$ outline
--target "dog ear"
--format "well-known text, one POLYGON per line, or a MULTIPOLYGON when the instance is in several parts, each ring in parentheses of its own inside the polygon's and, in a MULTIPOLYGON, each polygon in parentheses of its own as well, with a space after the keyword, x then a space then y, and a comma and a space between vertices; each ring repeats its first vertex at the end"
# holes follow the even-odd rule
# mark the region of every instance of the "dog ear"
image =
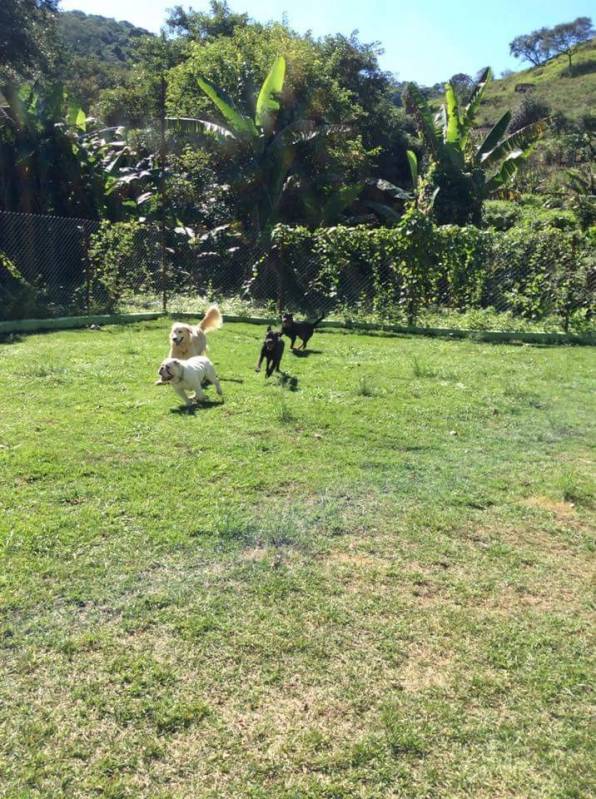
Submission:
POLYGON ((267 331, 265 332, 271 332, 272 328, 270 325, 267 327, 267 331))

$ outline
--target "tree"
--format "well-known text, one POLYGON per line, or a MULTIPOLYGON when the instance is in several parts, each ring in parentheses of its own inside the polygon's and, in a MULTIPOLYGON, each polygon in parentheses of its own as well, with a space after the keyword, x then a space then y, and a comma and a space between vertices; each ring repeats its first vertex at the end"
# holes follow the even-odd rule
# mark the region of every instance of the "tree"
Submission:
POLYGON ((86 114, 76 105, 68 106, 62 85, 36 88, 11 82, 0 87, 6 102, 0 113, 0 207, 7 210, 95 218, 107 213, 107 179, 100 161, 83 146, 87 122, 86 114))
POLYGON ((575 21, 558 25, 551 28, 544 27, 529 34, 516 37, 510 44, 510 53, 515 57, 528 61, 535 66, 539 66, 543 64, 555 55, 566 54, 569 59, 569 67, 572 67, 572 56, 580 44, 590 39, 595 34, 591 19, 587 17, 578 17, 575 21))
POLYGON ((170 10, 166 24, 170 31, 175 34, 192 40, 201 42, 224 36, 232 36, 236 28, 246 26, 249 22, 248 14, 232 12, 226 0, 210 0, 210 13, 198 12, 190 8, 186 10, 179 5, 170 10))
POLYGON ((465 73, 457 73, 450 78, 450 81, 454 87, 458 98, 458 102, 462 105, 468 102, 470 96, 474 86, 474 79, 469 75, 465 73))
POLYGON ((517 36, 509 45, 510 50, 510 54, 517 58, 528 61, 535 66, 540 66, 550 59, 553 55, 548 36, 550 30, 544 27, 529 34, 517 36))
POLYGON ((587 17, 578 17, 575 21, 567 23, 560 24, 551 29, 548 35, 548 41, 552 50, 556 54, 566 54, 569 60, 569 67, 571 70, 572 64, 572 55, 576 52, 579 45, 593 37, 595 33, 591 19, 587 17))
POLYGON ((301 144, 312 143, 327 132, 326 128, 304 118, 296 118, 287 124, 280 124, 280 99, 285 83, 286 63, 284 56, 277 56, 262 84, 255 105, 254 116, 241 112, 225 92, 204 78, 198 78, 199 86, 217 109, 225 124, 218 123, 196 118, 169 118, 170 128, 187 131, 199 128, 211 133, 225 145, 231 142, 240 155, 240 180, 237 184, 238 193, 242 196, 245 216, 249 218, 257 236, 268 235, 279 219, 280 209, 284 193, 292 187, 287 178, 301 144))
POLYGON ((533 143, 545 129, 545 121, 533 123, 509 136, 504 136, 512 117, 510 112, 505 113, 479 144, 473 143, 472 134, 475 120, 486 86, 493 75, 489 67, 480 75, 467 105, 461 109, 453 83, 445 84, 445 103, 434 119, 426 100, 414 84, 409 84, 407 92, 407 106, 414 116, 426 149, 429 167, 421 183, 423 192, 435 198, 433 208, 438 224, 481 224, 482 200, 503 188, 514 175, 521 160, 527 156, 533 143))
POLYGON ((0 5, 0 81, 17 77, 30 77, 36 73, 46 69, 51 58, 52 43, 55 17, 59 0, 1 0, 0 5))

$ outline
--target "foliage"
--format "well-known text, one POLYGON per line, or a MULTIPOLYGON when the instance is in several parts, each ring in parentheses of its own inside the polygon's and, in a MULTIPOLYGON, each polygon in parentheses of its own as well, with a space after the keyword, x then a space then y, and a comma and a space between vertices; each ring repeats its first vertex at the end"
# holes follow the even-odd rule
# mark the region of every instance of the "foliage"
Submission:
POLYGON ((451 83, 445 85, 445 101, 438 114, 434 116, 427 101, 414 84, 409 85, 406 98, 409 109, 413 115, 427 151, 430 164, 427 176, 428 184, 438 192, 434 205, 434 215, 439 223, 480 224, 482 203, 485 198, 503 189, 514 175, 520 162, 526 158, 531 146, 546 128, 544 122, 536 122, 510 135, 505 135, 512 116, 507 111, 479 143, 472 143, 472 131, 485 89, 493 74, 488 67, 480 75, 465 106, 460 108, 455 86, 451 83))
MULTIPOLYGON (((344 132, 335 126, 328 126, 299 116, 294 109, 284 108, 279 99, 285 96, 286 59, 277 55, 264 79, 254 105, 254 114, 243 113, 224 91, 205 78, 197 77, 198 84, 217 109, 225 125, 198 118, 172 118, 168 120, 172 129, 189 132, 202 129, 216 137, 225 153, 233 153, 240 163, 243 186, 239 188, 243 195, 239 208, 241 221, 258 236, 268 235, 272 227, 291 203, 290 195, 308 207, 310 192, 308 177, 301 168, 306 157, 320 157, 324 153, 333 161, 333 135, 344 132)), ((337 156, 345 156, 345 151, 337 156)))
POLYGON ((596 223, 596 178, 591 164, 582 169, 572 169, 567 172, 562 183, 561 192, 575 213, 582 228, 587 229, 596 223))
MULTIPOLYGON (((199 85, 198 78, 204 78, 217 87, 224 97, 232 97, 239 113, 254 120, 255 102, 261 84, 277 56, 283 53, 287 66, 277 119, 278 129, 307 119, 320 129, 327 125, 328 134, 317 141, 305 141, 297 147, 280 209, 281 217, 286 222, 316 224, 324 204, 372 175, 376 175, 399 182, 407 177, 405 150, 413 142, 409 132, 413 125, 393 103, 394 88, 390 78, 378 68, 376 47, 360 43, 356 37, 328 37, 318 42, 307 36, 300 36, 281 23, 262 25, 253 23, 235 27, 232 35, 209 40, 201 46, 191 42, 185 59, 169 75, 168 103, 171 115, 221 120, 213 115, 213 107, 199 85)), ((246 161, 230 141, 216 151, 208 141, 200 145, 213 153, 213 162, 224 183, 231 185, 233 195, 239 199, 239 217, 245 217, 242 182, 246 161)), ((359 209, 365 214, 371 209, 359 209)))
POLYGON ((510 50, 510 54, 517 58, 528 61, 535 66, 541 65, 547 61, 552 57, 552 52, 551 43, 548 35, 549 31, 546 26, 529 34, 521 35, 512 40, 509 46, 510 50))
MULTIPOLYGON (((127 94, 129 104, 134 104, 134 99, 139 93, 139 83, 131 78, 135 63, 144 57, 139 45, 145 37, 153 37, 149 32, 126 21, 118 21, 98 15, 89 15, 77 10, 58 14, 56 21, 56 35, 58 50, 53 79, 62 83, 69 97, 93 113, 99 112, 98 102, 103 92, 108 92, 107 97, 113 92, 127 94)), ((127 110, 116 122, 122 123, 130 118, 134 110, 127 110)), ((106 107, 109 103, 104 99, 102 107, 106 107)), ((104 120, 107 115, 100 114, 104 120)))
POLYGON ((529 34, 516 37, 510 44, 510 52, 514 57, 529 61, 535 66, 539 66, 545 63, 555 55, 566 54, 569 60, 569 68, 572 64, 572 56, 576 51, 578 46, 595 35, 591 20, 587 17, 579 17, 572 22, 559 24, 551 28, 544 27, 529 34))
POLYGON ((524 96, 519 105, 512 115, 508 130, 509 133, 514 133, 531 124, 536 123, 549 117, 551 113, 551 109, 547 102, 541 100, 530 93, 524 96))
POLYGON ((57 10, 58 0, 3 0, 0 4, 0 83, 17 77, 28 78, 47 70, 52 60, 53 39, 55 15, 57 10))
POLYGON ((7 102, 0 117, 0 207, 7 210, 96 218, 108 210, 106 176, 103 169, 82 144, 88 133, 86 115, 79 106, 68 103, 62 86, 34 87, 10 82, 1 88, 7 102))
POLYGON ((248 15, 244 13, 235 13, 231 11, 227 0, 210 0, 209 4, 210 12, 201 12, 178 5, 169 10, 169 14, 166 25, 176 35, 181 36, 193 41, 203 42, 219 38, 232 36, 237 28, 246 26, 249 21, 248 15))
POLYGON ((521 213, 518 203, 504 200, 488 200, 483 205, 482 216, 483 226, 490 227, 500 231, 505 231, 512 227, 519 221, 521 213))
POLYGON ((7 320, 29 318, 38 318, 45 315, 45 310, 43 302, 43 292, 39 287, 31 285, 18 270, 16 266, 5 254, 0 251, 0 320, 7 320))
POLYGON ((90 268, 90 281, 86 289, 89 293, 88 305, 91 310, 111 312, 131 293, 141 285, 146 286, 149 291, 161 289, 161 282, 159 252, 157 247, 158 237, 156 230, 135 221, 112 223, 104 221, 97 232, 91 238, 88 256, 90 268))
POLYGON ((575 324, 579 329, 594 311, 594 273, 588 268, 594 253, 594 245, 576 230, 560 230, 554 227, 514 227, 506 231, 480 230, 474 226, 434 226, 427 216, 411 207, 394 228, 337 227, 312 231, 302 228, 276 227, 274 239, 285 274, 286 302, 297 301, 305 303, 314 311, 334 304, 356 309, 364 302, 372 312, 387 320, 393 317, 414 323, 422 310, 431 307, 468 311, 473 308, 509 309, 513 313, 534 321, 558 314, 564 325, 575 324))
POLYGON ((168 40, 163 35, 159 37, 152 36, 140 37, 134 42, 134 63, 123 81, 102 93, 97 105, 97 113, 106 124, 111 126, 122 125, 133 128, 158 128, 166 98, 162 96, 164 89, 163 82, 167 88, 169 70, 173 69, 183 58, 184 46, 180 40, 168 40))
POLYGON ((552 110, 554 125, 558 116, 563 122, 567 121, 583 126, 585 121, 593 120, 596 97, 596 38, 580 47, 574 57, 574 74, 569 74, 564 56, 559 56, 552 59, 545 65, 514 73, 507 78, 496 80, 487 86, 483 102, 478 113, 478 124, 484 127, 495 123, 506 110, 515 109, 524 96, 530 94, 539 101, 548 104, 552 110))
POLYGON ((587 317, 593 316, 596 309, 594 303, 595 273, 587 264, 593 263, 593 250, 587 238, 575 232, 568 232, 550 228, 530 232, 522 227, 512 229, 502 236, 495 238, 491 259, 489 287, 501 294, 513 312, 530 319, 537 319, 554 311, 562 318, 566 330, 574 317, 580 326, 587 317))
POLYGON ((70 55, 83 56, 100 60, 105 63, 125 64, 136 59, 135 44, 140 37, 151 36, 149 31, 135 26, 128 21, 118 21, 98 15, 88 14, 78 10, 60 12, 57 18, 57 30, 62 46, 70 55))
POLYGON ((569 70, 572 66, 572 56, 576 52, 579 45, 587 41, 593 37, 595 33, 591 19, 587 17, 579 17, 572 22, 557 25, 549 31, 548 38, 553 52, 557 54, 563 54, 567 55, 569 62, 569 70))

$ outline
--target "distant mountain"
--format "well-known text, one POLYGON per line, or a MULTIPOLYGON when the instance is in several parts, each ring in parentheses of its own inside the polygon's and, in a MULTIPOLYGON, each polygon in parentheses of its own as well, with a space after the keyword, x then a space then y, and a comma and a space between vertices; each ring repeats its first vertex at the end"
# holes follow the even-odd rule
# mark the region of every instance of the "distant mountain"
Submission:
POLYGON ((124 65, 130 62, 135 41, 140 37, 152 35, 149 31, 135 26, 126 21, 121 21, 97 15, 88 15, 80 11, 59 12, 58 19, 58 33, 62 39, 64 48, 70 55, 88 58, 95 58, 108 64, 124 65))

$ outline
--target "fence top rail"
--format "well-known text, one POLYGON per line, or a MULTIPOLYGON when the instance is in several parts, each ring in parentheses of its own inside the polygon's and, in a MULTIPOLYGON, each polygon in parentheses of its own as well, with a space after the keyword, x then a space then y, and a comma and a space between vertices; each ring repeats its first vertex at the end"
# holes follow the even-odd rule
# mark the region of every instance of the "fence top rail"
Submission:
MULTIPOLYGON (((397 335, 415 335, 451 339, 469 339, 475 341, 498 343, 517 343, 561 345, 570 344, 596 346, 596 334, 587 333, 583 334, 526 332, 436 328, 353 322, 323 321, 320 328, 331 330, 335 329, 366 333, 382 333, 397 335)), ((157 311, 145 313, 90 315, 41 319, 13 320, 0 322, 0 336, 23 332, 32 333, 43 330, 61 330, 86 327, 92 324, 106 325, 113 324, 123 324, 167 318, 195 318, 196 314, 185 313, 177 314, 157 311)), ((223 322, 230 323, 234 322, 261 325, 270 324, 277 324, 280 320, 273 317, 258 317, 226 314, 223 322)))
POLYGON ((90 224, 98 226, 102 220, 98 219, 93 219, 81 217, 67 216, 19 211, 15 211, 0 209, 0 216, 6 216, 33 219, 57 220, 63 222, 69 222, 90 224))

